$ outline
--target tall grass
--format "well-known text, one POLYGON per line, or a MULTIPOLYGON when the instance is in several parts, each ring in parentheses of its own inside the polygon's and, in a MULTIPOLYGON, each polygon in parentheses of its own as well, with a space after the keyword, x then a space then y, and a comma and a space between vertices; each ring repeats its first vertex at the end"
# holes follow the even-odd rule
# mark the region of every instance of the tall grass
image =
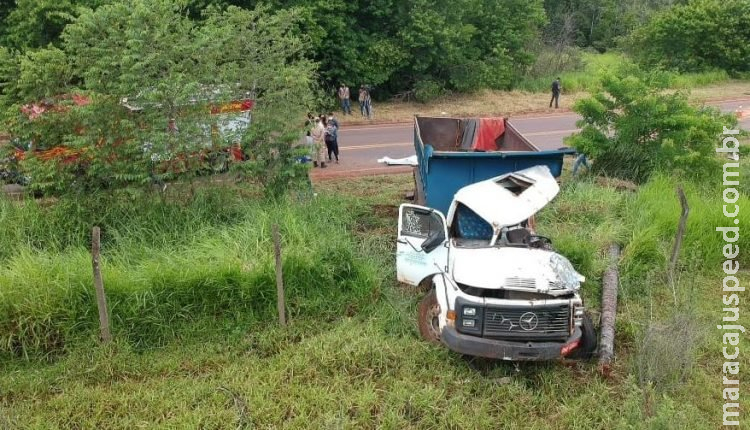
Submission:
MULTIPOLYGON (((582 52, 581 57, 581 66, 559 72, 552 72, 544 74, 535 74, 527 76, 518 83, 516 89, 532 92, 551 92, 551 83, 556 77, 560 77, 564 93, 589 92, 596 90, 598 85, 598 77, 602 72, 611 71, 624 64, 632 62, 628 57, 623 54, 615 52, 600 53, 582 52)), ((726 71, 720 70, 705 71, 707 72, 682 74, 676 73, 667 73, 670 88, 677 89, 689 89, 729 81, 730 77, 726 71)))
POLYGON ((617 53, 606 53, 602 54, 587 52, 582 52, 580 65, 571 70, 567 70, 559 72, 550 72, 545 74, 533 75, 528 76, 520 81, 516 88, 520 90, 532 92, 550 92, 551 84, 554 79, 560 77, 564 93, 571 93, 592 90, 597 83, 596 76, 603 71, 612 70, 620 65, 624 60, 624 55, 617 53))
POLYGON ((4 227, 0 231, 0 262, 25 249, 54 252, 89 245, 92 226, 97 225, 102 228, 104 248, 111 248, 123 244, 169 245, 181 242, 208 227, 214 226, 229 225, 244 217, 247 205, 237 195, 237 190, 220 187, 198 189, 189 199, 179 195, 169 195, 166 199, 138 192, 120 191, 114 196, 99 196, 95 195, 71 196, 57 200, 40 200, 28 199, 21 202, 13 202, 0 197, 0 220, 4 227))
MULTIPOLYGON (((283 235, 284 273, 290 317, 311 316, 325 320, 333 320, 357 311, 378 299, 380 278, 377 267, 359 254, 349 231, 355 219, 350 207, 333 199, 317 199, 313 201, 270 204, 227 202, 236 206, 208 212, 203 204, 192 203, 177 210, 167 204, 142 210, 148 214, 163 213, 154 219, 133 214, 125 207, 124 214, 107 214, 118 221, 105 229, 105 237, 110 238, 103 255, 103 274, 115 336, 126 339, 137 347, 161 345, 184 332, 220 328, 233 329, 272 324, 275 319, 275 279, 270 224, 279 222, 283 235)), ((42 242, 15 247, 0 267, 0 355, 29 357, 64 352, 71 343, 96 334, 98 320, 92 283, 90 257, 85 239, 71 235, 51 245, 42 242)), ((29 237, 31 231, 20 228, 9 237, 29 237)), ((10 209, 17 218, 25 217, 24 208, 10 209)), ((28 208, 35 212, 41 209, 32 203, 28 208)), ((51 233, 39 231, 41 237, 51 233)))
MULTIPOLYGON (((663 270, 674 240, 681 209, 675 188, 679 185, 684 188, 690 209, 686 232, 681 249, 681 264, 695 274, 716 271, 725 259, 721 251, 724 244, 721 233, 715 231, 715 227, 734 226, 723 214, 722 177, 719 170, 715 184, 699 185, 664 176, 655 177, 641 188, 628 207, 625 220, 630 233, 629 247, 625 250, 626 275, 636 279, 643 279, 647 270, 663 270)), ((739 225, 747 225, 750 221, 750 213, 739 211, 739 225)), ((737 244, 741 250, 750 246, 750 237, 741 236, 737 244)), ((737 203, 741 208, 750 204, 750 196, 742 195, 737 203)), ((750 264, 750 259, 747 254, 740 254, 740 265, 744 267, 750 264)))
POLYGON ((723 70, 714 70, 697 73, 683 73, 685 74, 674 73, 670 75, 670 87, 676 89, 690 89, 702 86, 725 82, 729 81, 731 79, 728 73, 723 70))

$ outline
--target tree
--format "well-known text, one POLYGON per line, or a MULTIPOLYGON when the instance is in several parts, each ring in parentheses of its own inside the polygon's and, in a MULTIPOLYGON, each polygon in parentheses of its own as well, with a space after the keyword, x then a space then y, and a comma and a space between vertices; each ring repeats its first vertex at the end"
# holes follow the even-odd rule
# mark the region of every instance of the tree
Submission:
POLYGON ((545 0, 544 4, 549 20, 549 24, 545 29, 545 35, 547 39, 553 38, 561 33, 566 25, 570 25, 570 20, 574 29, 576 45, 580 47, 593 47, 600 51, 604 51, 617 47, 621 38, 627 36, 631 31, 647 21, 656 12, 670 7, 683 0, 631 0, 626 2, 611 0, 545 0))
MULTIPOLYGON (((464 91, 485 88, 508 88, 531 59, 528 47, 536 38, 545 20, 542 0, 509 0, 503 2, 480 0, 180 0, 181 10, 196 26, 207 18, 202 12, 207 8, 224 9, 230 4, 250 11, 262 4, 274 12, 295 11, 290 32, 308 43, 305 50, 306 58, 320 64, 318 82, 325 90, 331 90, 343 81, 353 88, 362 83, 376 87, 375 96, 382 96, 414 90, 417 86, 464 91)), ((0 42, 12 49, 21 51, 46 47, 50 44, 60 47, 64 26, 73 22, 84 8, 95 9, 108 5, 128 4, 127 0, 19 0, 14 8, 4 10, 9 15, 3 20, 0 10, 0 42)))
POLYGON ((0 6, 0 22, 4 23, 0 40, 4 40, 6 45, 19 49, 44 47, 51 43, 56 44, 65 26, 74 20, 80 7, 95 7, 107 0, 17 0, 11 7, 5 6, 0 6))
MULTIPOLYGON (((310 88, 314 78, 314 64, 302 57, 307 47, 292 31, 298 16, 297 10, 285 10, 274 13, 265 8, 246 10, 233 7, 224 10, 209 8, 200 23, 190 20, 183 9, 168 0, 131 0, 83 10, 63 31, 60 47, 27 52, 19 62, 21 77, 7 92, 28 101, 53 98, 51 103, 58 108, 35 118, 18 114, 12 128, 14 136, 22 142, 32 142, 38 148, 64 146, 76 154, 72 163, 70 158, 45 160, 29 152, 22 165, 29 173, 36 187, 52 191, 89 191, 96 188, 148 183, 156 177, 163 179, 192 174, 206 165, 206 149, 221 149, 240 139, 252 164, 268 158, 267 154, 252 151, 272 152, 286 166, 293 166, 289 151, 279 150, 289 146, 289 137, 299 131, 310 100, 310 88), (252 128, 264 129, 263 146, 254 145, 245 129, 238 136, 224 137, 210 131, 217 120, 210 116, 210 106, 245 97, 250 93, 257 96, 252 128), (73 106, 68 95, 85 97, 89 102, 73 106)), ((274 175, 266 172, 259 178, 266 180, 274 175)))
POLYGON ((676 69, 680 71, 700 71, 713 68, 717 68, 732 72, 743 72, 750 71, 750 17, 750 2, 746 0, 693 0, 684 5, 679 5, 658 14, 644 26, 633 32, 629 40, 630 52, 643 64, 651 67, 658 66, 676 69))
POLYGON ((714 151, 715 144, 725 125, 730 126, 737 122, 732 116, 721 115, 714 109, 692 107, 685 93, 664 93, 667 83, 667 75, 657 72, 644 72, 631 66, 626 66, 615 72, 604 75, 601 81, 601 90, 590 97, 576 102, 573 109, 583 117, 577 124, 583 130, 567 139, 566 143, 594 160, 592 171, 637 182, 644 182, 655 172, 659 171, 699 178, 714 173, 719 164, 714 151))
MULTIPOLYGON (((441 88, 463 91, 485 88, 508 88, 531 58, 526 48, 536 37, 545 20, 541 0, 496 2, 485 0, 306 0, 273 0, 272 4, 278 9, 294 7, 302 9, 304 18, 299 24, 299 31, 311 40, 312 48, 308 56, 320 64, 320 79, 323 87, 332 88, 343 81, 352 86, 364 83, 377 87, 377 94, 384 95, 413 90, 422 83, 434 84, 441 88)), ((237 4, 252 5, 253 1, 238 1, 237 4)))

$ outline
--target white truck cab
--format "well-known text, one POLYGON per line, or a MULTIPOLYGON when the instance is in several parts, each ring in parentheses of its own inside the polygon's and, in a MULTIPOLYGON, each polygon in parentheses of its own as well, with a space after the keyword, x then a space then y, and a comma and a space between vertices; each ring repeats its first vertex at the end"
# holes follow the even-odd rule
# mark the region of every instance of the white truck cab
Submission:
POLYGON ((421 335, 430 341, 441 342, 454 351, 468 355, 507 360, 549 360, 564 357, 585 358, 591 355, 596 347, 596 336, 591 321, 585 313, 579 289, 584 279, 566 258, 553 251, 550 239, 535 234, 533 216, 557 195, 560 187, 546 166, 536 166, 462 187, 456 194, 446 216, 431 208, 409 204, 402 204, 399 211, 397 250, 397 272, 399 281, 415 286, 429 286, 430 290, 419 305, 419 326, 421 335))

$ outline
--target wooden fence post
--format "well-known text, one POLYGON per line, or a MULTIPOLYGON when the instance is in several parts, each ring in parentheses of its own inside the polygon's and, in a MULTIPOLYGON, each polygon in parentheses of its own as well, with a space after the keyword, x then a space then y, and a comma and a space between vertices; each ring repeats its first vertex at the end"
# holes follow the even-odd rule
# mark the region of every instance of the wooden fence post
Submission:
POLYGON ((101 274, 100 263, 100 227, 93 227, 92 236, 92 260, 94 283, 97 298, 97 302, 100 324, 100 338, 103 343, 111 342, 111 337, 108 312, 105 293, 101 274))
POLYGON ((677 231, 676 234, 668 269, 669 282, 672 288, 675 304, 677 304, 676 288, 674 282, 674 275, 681 248, 681 246, 686 229, 686 224, 689 213, 689 206, 684 192, 681 186, 678 186, 676 191, 681 205, 682 210, 677 231))
POLYGON ((280 236, 279 232, 279 228, 278 224, 273 224, 273 234, 274 248, 276 272, 277 300, 277 306, 279 317, 279 321, 282 326, 286 326, 285 305, 285 298, 283 280, 280 236))

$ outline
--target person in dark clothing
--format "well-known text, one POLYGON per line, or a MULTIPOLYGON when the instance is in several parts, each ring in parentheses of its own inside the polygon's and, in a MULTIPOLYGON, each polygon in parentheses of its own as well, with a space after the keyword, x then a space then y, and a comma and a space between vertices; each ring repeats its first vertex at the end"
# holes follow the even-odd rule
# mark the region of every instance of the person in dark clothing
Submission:
POLYGON ((559 98, 561 90, 560 78, 558 76, 553 82, 551 86, 552 94, 552 99, 551 97, 549 108, 550 106, 551 109, 552 105, 553 100, 555 104, 555 108, 556 108, 560 107, 558 106, 559 98))
POLYGON ((338 129, 339 125, 338 121, 335 117, 333 112, 330 112, 328 113, 327 122, 332 122, 334 126, 338 129))
POLYGON ((337 139, 337 126, 334 124, 338 123, 329 119, 325 131, 324 139, 327 149, 328 157, 328 161, 333 162, 332 155, 335 156, 335 160, 338 165, 339 160, 338 153, 339 153, 337 139))

